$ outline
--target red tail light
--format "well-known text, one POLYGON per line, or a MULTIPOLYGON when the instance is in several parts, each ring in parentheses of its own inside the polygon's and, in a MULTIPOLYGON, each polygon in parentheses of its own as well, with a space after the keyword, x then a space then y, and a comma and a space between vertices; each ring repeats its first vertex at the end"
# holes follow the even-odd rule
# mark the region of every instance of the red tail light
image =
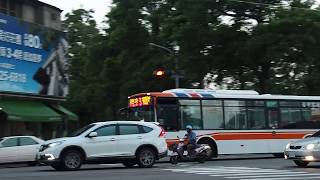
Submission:
POLYGON ((166 133, 166 132, 162 127, 161 129, 161 133, 160 131, 159 137, 164 137, 166 133))

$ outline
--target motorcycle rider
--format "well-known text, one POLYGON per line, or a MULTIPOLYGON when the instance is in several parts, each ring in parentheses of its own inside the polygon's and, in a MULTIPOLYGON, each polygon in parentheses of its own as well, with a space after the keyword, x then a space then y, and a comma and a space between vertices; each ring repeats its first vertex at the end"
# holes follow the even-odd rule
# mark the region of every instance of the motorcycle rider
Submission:
POLYGON ((192 130, 192 126, 191 125, 187 125, 186 127, 187 135, 186 133, 185 137, 188 141, 187 147, 187 151, 190 156, 191 156, 195 153, 193 153, 196 148, 196 139, 197 141, 196 137, 197 137, 195 132, 192 130))

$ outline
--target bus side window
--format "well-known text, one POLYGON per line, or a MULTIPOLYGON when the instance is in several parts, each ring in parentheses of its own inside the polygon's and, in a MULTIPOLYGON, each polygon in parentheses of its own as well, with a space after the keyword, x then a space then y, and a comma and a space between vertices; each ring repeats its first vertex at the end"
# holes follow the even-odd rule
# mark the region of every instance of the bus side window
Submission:
POLYGON ((179 130, 178 111, 178 107, 177 107, 170 105, 159 105, 158 110, 158 121, 162 127, 166 130, 170 130, 174 131, 179 130))
POLYGON ((203 129, 203 124, 202 120, 201 111, 200 100, 179 100, 181 117, 182 122, 181 126, 184 128, 188 125, 192 125, 193 127, 193 129, 203 129))
POLYGON ((158 103, 157 114, 158 121, 162 127, 166 130, 171 131, 176 131, 180 129, 179 113, 176 99, 162 98, 157 100, 158 103))

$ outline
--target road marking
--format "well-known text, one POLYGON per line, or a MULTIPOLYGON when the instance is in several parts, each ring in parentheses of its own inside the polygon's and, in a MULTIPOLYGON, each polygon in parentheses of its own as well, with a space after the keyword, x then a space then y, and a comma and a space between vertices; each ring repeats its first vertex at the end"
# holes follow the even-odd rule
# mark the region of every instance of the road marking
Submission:
MULTIPOLYGON (((283 178, 255 178, 254 180, 292 180, 296 179, 297 180, 301 180, 302 178, 300 177, 285 177, 283 178)), ((303 176, 303 180, 306 179, 316 179, 318 180, 320 177, 318 176, 316 177, 304 177, 303 176)), ((239 179, 242 180, 252 180, 254 179, 239 179)))
POLYGON ((239 167, 237 167, 211 166, 213 167, 200 168, 202 167, 178 168, 162 169, 162 170, 180 173, 193 174, 202 175, 206 175, 214 177, 222 177, 227 179, 250 180, 280 180, 311 179, 320 179, 320 173, 315 173, 301 172, 303 171, 297 172, 289 170, 273 169, 266 168, 266 169, 261 168, 239 167))
MULTIPOLYGON (((306 173, 302 173, 300 174, 284 174, 272 175, 268 175, 268 178, 274 178, 289 177, 304 176, 316 176, 320 177, 320 174, 312 174, 306 173)), ((240 178, 255 178, 253 179, 260 178, 264 178, 267 176, 251 175, 249 176, 243 176, 240 178)), ((233 179, 237 177, 225 177, 228 178, 233 178, 233 179)), ((240 177, 236 178, 239 179, 239 178, 240 177)))

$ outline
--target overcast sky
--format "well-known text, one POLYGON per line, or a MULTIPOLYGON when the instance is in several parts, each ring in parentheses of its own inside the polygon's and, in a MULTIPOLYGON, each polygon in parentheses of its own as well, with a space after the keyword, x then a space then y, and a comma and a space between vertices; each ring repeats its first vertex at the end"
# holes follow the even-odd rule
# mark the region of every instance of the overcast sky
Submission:
POLYGON ((111 3, 112 5, 112 0, 39 0, 41 1, 51 5, 55 6, 59 8, 64 11, 62 12, 63 17, 66 13, 70 12, 74 9, 79 9, 80 7, 88 10, 92 8, 95 12, 94 17, 98 24, 102 24, 100 23, 105 19, 105 15, 110 11, 111 3))
MULTIPOLYGON (((104 27, 101 24, 102 21, 105 20, 105 15, 110 11, 112 3, 112 0, 39 0, 46 3, 57 7, 63 10, 62 17, 63 18, 66 13, 70 12, 74 9, 75 9, 83 8, 88 10, 92 8, 95 12, 94 17, 99 27, 104 27)), ((319 5, 320 1, 320 0, 315 0, 319 5)))

